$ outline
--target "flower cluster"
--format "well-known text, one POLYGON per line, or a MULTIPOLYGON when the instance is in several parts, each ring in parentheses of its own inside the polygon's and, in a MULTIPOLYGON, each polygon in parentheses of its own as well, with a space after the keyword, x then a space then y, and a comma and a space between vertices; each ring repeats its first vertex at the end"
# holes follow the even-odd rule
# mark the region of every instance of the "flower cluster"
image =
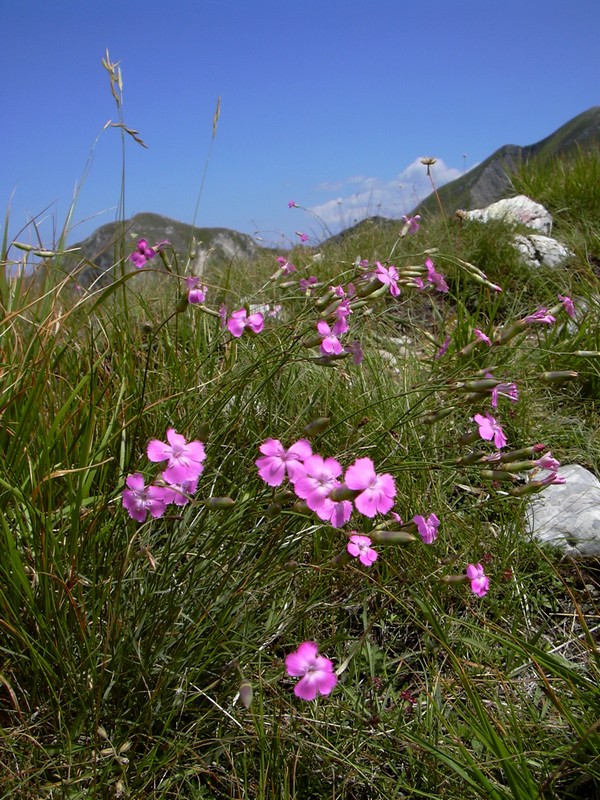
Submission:
POLYGON ((168 462, 165 468, 162 472, 159 479, 146 486, 143 474, 135 473, 126 478, 126 488, 122 493, 122 503, 130 517, 141 523, 145 521, 148 513, 155 518, 162 517, 168 504, 183 506, 189 502, 189 497, 196 492, 199 477, 203 470, 206 455, 203 443, 198 440, 189 442, 172 428, 168 428, 166 436, 167 443, 152 438, 147 447, 147 456, 150 461, 156 463, 168 462))

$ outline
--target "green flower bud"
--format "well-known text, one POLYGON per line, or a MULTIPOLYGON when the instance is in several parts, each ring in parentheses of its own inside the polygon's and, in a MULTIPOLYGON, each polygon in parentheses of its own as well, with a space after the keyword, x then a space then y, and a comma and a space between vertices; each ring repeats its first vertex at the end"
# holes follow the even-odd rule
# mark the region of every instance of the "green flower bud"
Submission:
POLYGON ((303 428, 302 432, 305 436, 309 437, 317 435, 325 431, 329 425, 331 419, 327 417, 319 417, 308 424, 303 428))
POLYGON ((227 510, 231 508, 235 505, 235 501, 229 497, 211 497, 204 501, 205 507, 209 510, 227 510))
POLYGON ((245 708, 249 709, 252 704, 253 696, 253 689, 251 683, 247 680, 244 679, 240 685, 239 692, 240 699, 245 708))
POLYGON ((539 380, 545 383, 551 383, 562 382, 578 378, 580 373, 570 370, 566 371, 558 371, 544 372, 539 375, 539 380))
POLYGON ((387 530, 375 529, 367 534, 374 544, 403 544, 415 541, 418 538, 407 530, 387 530))

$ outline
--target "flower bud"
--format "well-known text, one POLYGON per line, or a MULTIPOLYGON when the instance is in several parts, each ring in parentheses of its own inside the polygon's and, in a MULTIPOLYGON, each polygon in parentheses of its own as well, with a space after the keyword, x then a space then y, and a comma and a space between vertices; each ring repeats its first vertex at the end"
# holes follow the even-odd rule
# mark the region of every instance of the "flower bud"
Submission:
POLYGON ((536 455, 544 449, 545 445, 539 443, 534 445, 516 450, 510 451, 503 453, 497 453, 498 460, 502 462, 509 462, 513 459, 520 459, 526 456, 531 456, 536 455))
POLYGON ((308 437, 317 435, 325 431, 329 425, 331 419, 327 417, 319 417, 314 420, 305 426, 302 431, 303 434, 308 437))
POLYGON ((440 578, 440 581, 447 584, 462 584, 466 583, 470 580, 467 575, 445 575, 440 578))
POLYGON ((536 465, 536 461, 526 460, 521 461, 505 463, 503 460, 502 464, 503 468, 508 472, 512 473, 516 473, 525 471, 533 469, 536 465))
POLYGON ((572 355, 582 357, 600 357, 600 351, 582 350, 577 351, 573 351, 572 355))
POLYGON ((479 440, 480 438, 478 430, 470 431, 464 434, 458 439, 458 443, 462 445, 468 445, 473 443, 479 440))
POLYGON ((280 503, 275 502, 268 506, 265 512, 265 516, 269 518, 274 518, 278 516, 283 511, 282 507, 280 503))
POLYGON ((457 388, 465 388, 472 391, 479 392, 485 392, 498 386, 503 381, 493 378, 485 378, 483 379, 466 381, 457 384, 457 388))
POLYGON ((402 544, 416 541, 416 536, 411 533, 407 530, 391 530, 373 529, 368 535, 372 542, 376 544, 402 544))
POLYGON ((196 433, 196 438, 204 443, 208 440, 210 433, 210 426, 208 422, 202 422, 197 426, 196 433))
POLYGON ((227 510, 231 508, 235 505, 235 501, 229 497, 211 497, 204 501, 205 507, 209 510, 227 510))
POLYGON ((565 371, 554 371, 541 373, 538 377, 539 380, 545 383, 549 383, 562 382, 578 378, 580 373, 570 370, 565 371))
POLYGON ((291 501, 295 496, 294 492, 288 489, 284 489, 279 491, 274 494, 273 501, 276 503, 282 504, 291 501))
POLYGON ((433 424, 447 417, 455 410, 455 406, 449 406, 436 411, 426 413, 421 419, 422 424, 433 424))
POLYGON ((363 490, 354 490, 350 489, 344 485, 343 485, 332 490, 329 495, 329 498, 334 501, 337 502, 345 500, 353 500, 363 490))
POLYGON ((289 561, 284 563, 283 565, 283 569, 288 572, 294 572, 297 568, 299 566, 299 562, 295 560, 291 560, 289 561))
POLYGON ((337 566, 344 566, 349 563, 350 563, 352 559, 350 555, 346 549, 333 558, 333 563, 337 566))
POLYGON ((462 466, 467 466, 475 464, 481 461, 481 459, 486 455, 486 451, 474 451, 456 460, 455 464, 462 466))
POLYGON ((316 346, 320 345, 323 340, 321 336, 314 336, 301 342, 301 346, 308 348, 316 347, 316 346))
POLYGON ((526 325, 522 320, 518 320, 510 325, 500 333, 496 340, 496 344, 505 344, 525 329, 526 325))
POLYGON ((304 516, 312 516, 312 512, 304 500, 298 500, 292 507, 293 511, 304 516))
POLYGON ((516 480, 516 476, 511 473, 507 471, 499 470, 481 470, 480 474, 483 479, 486 479, 498 481, 504 481, 513 482, 516 480))
POLYGON ((187 293, 181 296, 175 310, 177 314, 178 313, 183 313, 186 311, 189 304, 188 297, 187 293))
POLYGON ((377 290, 381 287, 385 288, 385 291, 388 291, 388 287, 375 278, 370 281, 365 285, 357 289, 357 297, 366 297, 373 294, 377 290))
POLYGON ((252 703, 253 697, 253 689, 251 684, 248 680, 244 679, 240 684, 239 693, 240 699, 243 705, 247 709, 249 709, 252 703))

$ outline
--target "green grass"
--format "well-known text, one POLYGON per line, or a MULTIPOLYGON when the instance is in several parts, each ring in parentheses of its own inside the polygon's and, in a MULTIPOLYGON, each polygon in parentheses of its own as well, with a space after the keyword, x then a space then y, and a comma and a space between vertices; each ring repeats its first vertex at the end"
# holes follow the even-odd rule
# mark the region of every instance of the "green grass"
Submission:
MULTIPOLYGON (((597 278, 582 245, 568 270, 526 275, 503 228, 440 222, 403 239, 392 227, 359 229, 316 250, 298 248, 288 255, 298 272, 271 280, 277 266, 273 253, 209 273, 206 310, 181 303, 187 264, 179 263, 177 275, 156 268, 124 273, 111 287, 81 292, 64 272, 61 254, 46 258, 34 277, 1 276, 0 509, 0 798, 324 798, 594 798, 600 788, 599 736, 598 572, 595 564, 566 563, 525 538, 525 499, 510 494, 511 482, 496 482, 471 452, 496 449, 480 440, 464 445, 474 414, 490 410, 490 395, 471 388, 487 372, 520 388, 516 405, 501 397, 496 412, 515 450, 542 442, 564 463, 579 463, 600 474, 598 358, 575 354, 600 349, 597 278), (384 544, 372 568, 342 558, 349 529, 367 533, 379 522, 355 514, 345 531, 337 530, 262 483, 254 463, 268 436, 290 445, 318 417, 329 421, 310 437, 314 450, 348 465, 365 455, 397 481, 396 510, 405 520, 435 512, 441 521, 436 543, 384 544), (422 269, 428 252, 450 283, 448 295, 405 287, 396 301, 388 293, 355 305, 349 322, 366 355, 361 366, 348 359, 322 364, 317 347, 305 347, 331 298, 328 287, 362 281, 356 257, 422 269), (148 439, 163 438, 168 427, 205 442, 206 464, 193 502, 140 525, 127 516, 121 498, 127 475, 140 470, 150 481, 158 469, 145 458, 148 439), (304 640, 314 640, 338 671, 339 683, 331 695, 309 703, 296 699, 283 659, 304 640), (493 337, 540 306, 555 306, 557 292, 573 296, 580 315, 573 325, 561 309, 555 326, 529 326, 504 343, 469 349, 475 326, 493 337), (216 314, 223 301, 231 311, 244 303, 282 305, 281 317, 268 317, 262 334, 233 339, 216 314), (482 560, 492 585, 483 599, 452 578, 482 560), (543 372, 576 369, 575 381, 544 383, 543 372), (300 292, 297 279, 313 274, 320 284, 312 296, 300 292), (251 683, 254 698, 247 709, 238 696, 243 681, 251 683), (205 499, 231 497, 226 508, 211 509, 205 499), (481 280, 477 268, 505 290, 499 295, 481 280), (445 356, 435 356, 446 335, 452 337, 445 356)), ((543 171, 548 203, 571 185, 571 207, 584 207, 588 185, 565 174, 543 171)), ((34 264, 32 254, 14 249, 5 237, 3 260, 34 264)), ((576 235, 594 238, 600 228, 595 221, 576 235)))

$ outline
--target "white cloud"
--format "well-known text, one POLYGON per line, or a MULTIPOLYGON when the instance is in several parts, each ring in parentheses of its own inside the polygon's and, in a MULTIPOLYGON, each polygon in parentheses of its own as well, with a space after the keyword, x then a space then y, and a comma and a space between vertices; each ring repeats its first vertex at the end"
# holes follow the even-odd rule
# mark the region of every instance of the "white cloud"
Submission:
MULTIPOLYGON (((330 194, 336 192, 337 196, 308 209, 314 214, 331 230, 338 230, 354 224, 362 219, 377 215, 393 218, 398 218, 407 213, 426 197, 433 190, 424 165, 416 158, 394 178, 386 181, 376 177, 354 176, 335 182, 324 182, 315 187, 320 191, 330 194)), ((439 158, 431 168, 434 184, 438 187, 464 174, 461 170, 447 165, 439 158)))

